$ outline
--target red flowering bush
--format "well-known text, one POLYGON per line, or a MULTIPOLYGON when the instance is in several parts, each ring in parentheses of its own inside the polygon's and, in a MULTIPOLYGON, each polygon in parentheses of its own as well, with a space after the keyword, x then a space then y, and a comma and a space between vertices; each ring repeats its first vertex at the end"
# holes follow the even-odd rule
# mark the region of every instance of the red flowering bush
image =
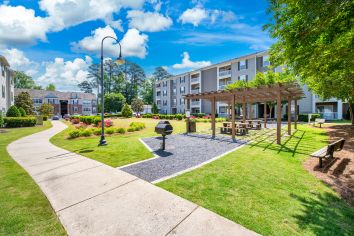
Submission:
MULTIPOLYGON (((112 120, 108 119, 107 119, 103 122, 105 123, 105 127, 109 127, 113 126, 113 124, 112 120)), ((101 122, 98 122, 97 127, 100 127, 101 126, 101 122)))

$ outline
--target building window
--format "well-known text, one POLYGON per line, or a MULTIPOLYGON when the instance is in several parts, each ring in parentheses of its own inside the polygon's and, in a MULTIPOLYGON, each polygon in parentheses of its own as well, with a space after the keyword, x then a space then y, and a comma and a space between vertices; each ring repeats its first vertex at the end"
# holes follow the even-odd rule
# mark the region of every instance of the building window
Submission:
POLYGON ((242 70, 249 68, 248 67, 248 60, 241 60, 241 62, 240 60, 238 64, 239 66, 239 71, 242 70))
POLYGON ((88 112, 92 111, 91 110, 91 108, 83 108, 83 111, 88 112))
POLYGON ((183 86, 181 87, 180 88, 180 94, 185 94, 185 87, 183 86))
POLYGON ((185 76, 181 77, 180 78, 180 83, 185 83, 185 76))
POLYGON ((248 75, 242 75, 238 77, 238 81, 239 80, 243 81, 248 82, 248 75))
POLYGON ((73 107, 74 112, 78 112, 78 107, 73 107))
POLYGON ((48 99, 48 103, 51 104, 55 104, 55 99, 48 99))
POLYGON ((161 92, 159 90, 156 94, 156 96, 160 96, 161 94, 161 92))
POLYGON ((2 76, 5 76, 5 65, 1 65, 2 71, 2 76))
POLYGON ((42 103, 42 99, 33 99, 33 103, 36 104, 41 104, 42 103))
POLYGON ((263 56, 263 63, 262 61, 263 65, 261 66, 266 67, 270 65, 269 56, 267 55, 265 56, 263 56))
POLYGON ((167 100, 164 100, 163 102, 163 106, 167 106, 167 100))
POLYGON ((167 87, 167 81, 163 81, 163 87, 167 87))
POLYGON ((180 99, 180 105, 184 105, 185 103, 185 99, 181 98, 180 99))
POLYGON ((6 95, 5 92, 5 87, 6 86, 2 85, 2 96, 4 99, 6 95))
POLYGON ((222 107, 219 107, 219 113, 221 114, 225 114, 226 112, 226 108, 228 107, 224 106, 220 106, 222 107))
POLYGON ((176 88, 174 88, 173 91, 173 96, 176 96, 177 92, 176 93, 176 88))
POLYGON ((165 89, 163 92, 163 96, 167 96, 167 91, 165 89))

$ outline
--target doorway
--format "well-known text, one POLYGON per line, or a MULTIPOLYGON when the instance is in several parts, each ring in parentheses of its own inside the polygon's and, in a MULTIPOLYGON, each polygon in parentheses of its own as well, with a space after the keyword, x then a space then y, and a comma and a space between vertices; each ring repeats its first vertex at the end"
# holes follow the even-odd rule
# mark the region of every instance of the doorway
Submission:
POLYGON ((60 108, 62 118, 65 114, 68 114, 68 100, 60 100, 60 108))

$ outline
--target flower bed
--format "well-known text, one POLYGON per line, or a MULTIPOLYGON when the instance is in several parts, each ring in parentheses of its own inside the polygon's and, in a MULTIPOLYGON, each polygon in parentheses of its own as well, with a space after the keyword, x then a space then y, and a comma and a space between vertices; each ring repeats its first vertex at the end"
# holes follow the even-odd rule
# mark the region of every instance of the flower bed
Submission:
MULTIPOLYGON (((85 124, 81 123, 83 125, 77 125, 75 130, 70 131, 69 134, 69 139, 74 139, 80 137, 89 137, 93 135, 97 136, 101 135, 101 128, 90 127, 85 124)), ((123 128, 119 128, 109 127, 105 129, 105 133, 109 135, 120 134, 124 134, 127 132, 125 131, 132 132, 139 131, 145 128, 145 124, 141 122, 132 122, 127 130, 123 128)))

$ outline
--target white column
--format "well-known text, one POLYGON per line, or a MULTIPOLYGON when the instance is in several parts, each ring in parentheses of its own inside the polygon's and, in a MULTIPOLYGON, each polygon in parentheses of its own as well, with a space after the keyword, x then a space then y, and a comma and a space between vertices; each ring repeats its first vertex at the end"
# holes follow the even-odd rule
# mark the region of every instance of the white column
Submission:
POLYGON ((338 115, 337 119, 343 119, 343 113, 342 115, 343 111, 343 104, 342 100, 338 100, 337 105, 337 115, 338 115))

